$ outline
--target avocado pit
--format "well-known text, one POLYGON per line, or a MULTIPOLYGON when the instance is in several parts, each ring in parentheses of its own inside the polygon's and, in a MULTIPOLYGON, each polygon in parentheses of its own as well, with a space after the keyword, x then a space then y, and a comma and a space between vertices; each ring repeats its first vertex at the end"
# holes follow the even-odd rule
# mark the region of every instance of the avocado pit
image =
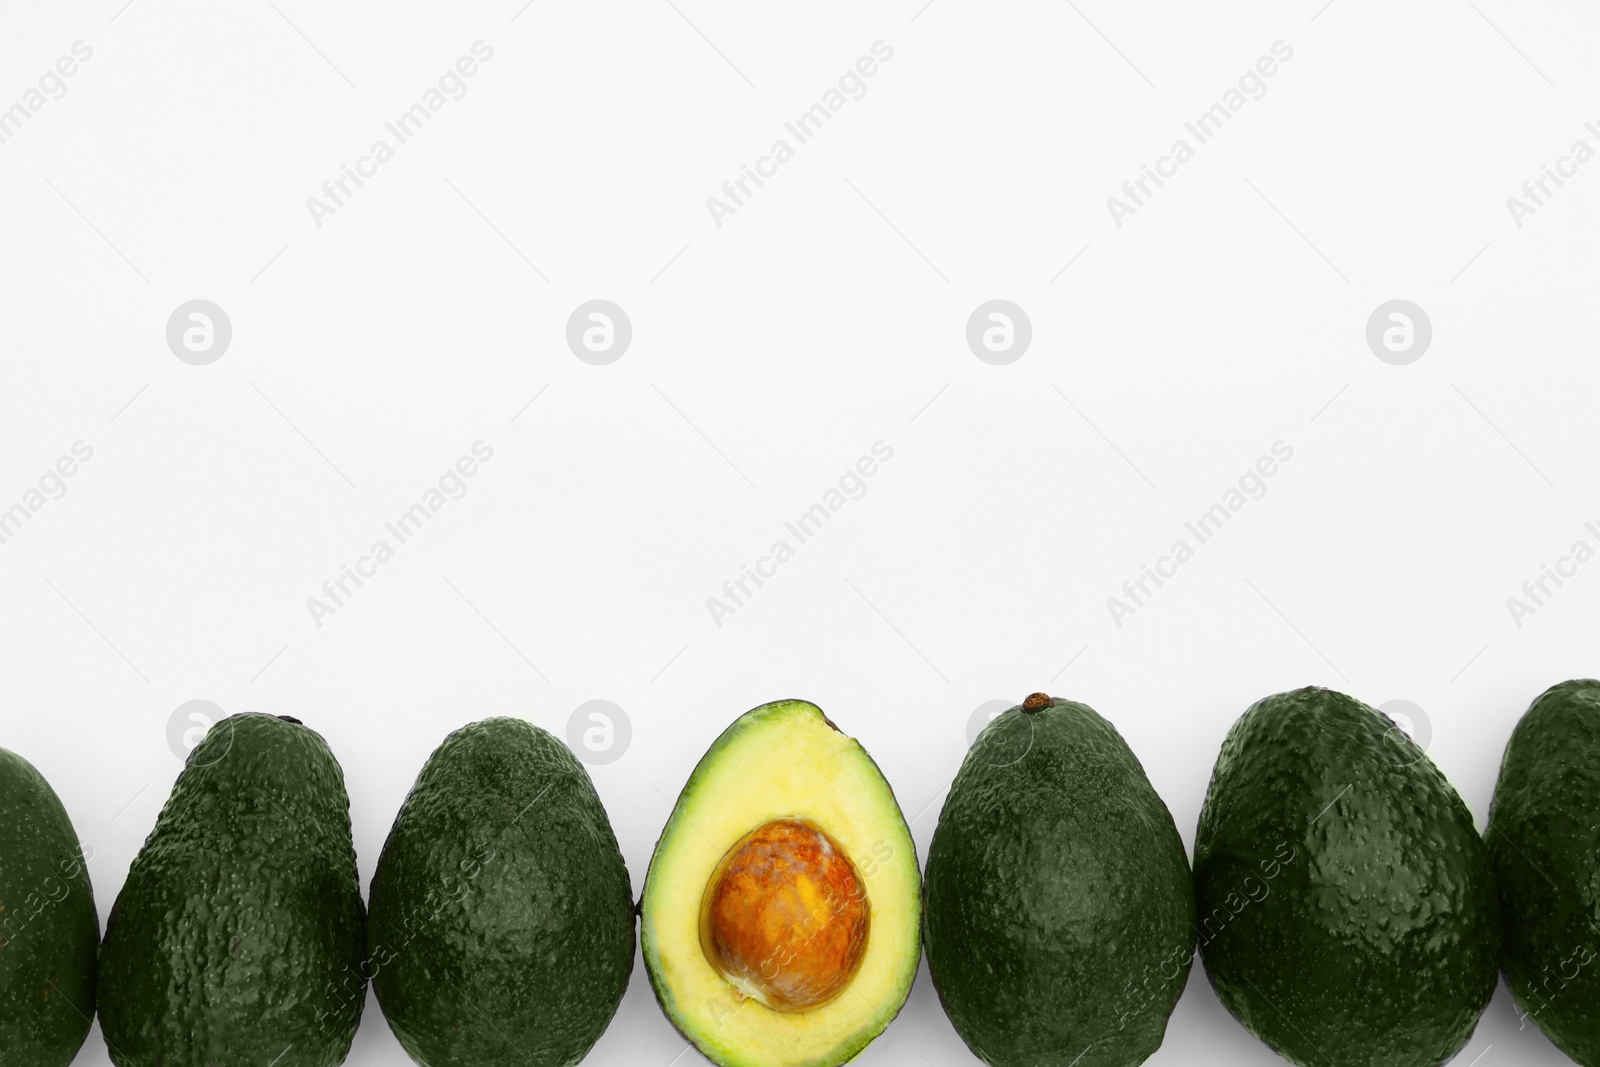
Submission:
POLYGON ((862 879, 844 849, 819 826, 808 820, 793 817, 772 820, 746 834, 723 855, 707 884, 700 911, 700 944, 709 963, 743 994, 778 1012, 792 1013, 810 1011, 838 997, 858 971, 867 949, 871 920, 869 903, 862 879))

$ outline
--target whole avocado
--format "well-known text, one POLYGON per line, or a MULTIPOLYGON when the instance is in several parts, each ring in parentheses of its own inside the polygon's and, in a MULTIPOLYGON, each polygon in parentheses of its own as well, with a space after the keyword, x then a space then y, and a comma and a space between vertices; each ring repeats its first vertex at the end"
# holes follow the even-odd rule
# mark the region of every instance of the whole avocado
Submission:
POLYGON ((152 831, 133 863, 112 911, 101 950, 100 1017, 112 1061, 120 1067, 329 1067, 344 1061, 357 1027, 364 999, 365 924, 342 771, 322 737, 292 718, 243 713, 218 721, 191 753, 152 831))
POLYGON ((1573 1062, 1589 1067, 1600 1064, 1600 860, 1600 680, 1574 680, 1557 684, 1539 697, 1517 725, 1506 748, 1493 801, 1488 837, 1498 885, 1505 939, 1501 963, 1517 1005, 1573 1062))
POLYGON ((968 753, 945 801, 932 841, 925 871, 924 943, 931 976, 949 1019, 974 1053, 993 1067, 1132 1067, 1160 1048, 1169 1017, 1184 987, 1193 957, 1195 905, 1188 861, 1171 815, 1117 729, 1086 705, 1036 694, 992 720, 968 753))
POLYGON ((1464 802, 1422 750, 1388 719, 1351 696, 1310 687, 1258 700, 1230 729, 1217 760, 1196 835, 1194 872, 1199 906, 1201 958, 1219 998, 1244 1026, 1290 1062, 1308 1067, 1436 1067, 1466 1044, 1494 990, 1500 944, 1500 923, 1489 853, 1464 802))
POLYGON ((0 1064, 34 1067, 66 1067, 86 1039, 95 1005, 95 972, 99 925, 86 866, 75 831, 59 798, 30 762, 7 750, 0 748, 0 1064))
POLYGON ((404 1049, 424 1067, 555 1067, 579 1062, 608 1026, 627 986, 634 960, 635 918, 630 879, 604 808, 582 766, 561 741, 523 719, 493 718, 465 726, 448 736, 426 763, 394 823, 371 882, 369 948, 374 988, 386 1018, 404 1049))

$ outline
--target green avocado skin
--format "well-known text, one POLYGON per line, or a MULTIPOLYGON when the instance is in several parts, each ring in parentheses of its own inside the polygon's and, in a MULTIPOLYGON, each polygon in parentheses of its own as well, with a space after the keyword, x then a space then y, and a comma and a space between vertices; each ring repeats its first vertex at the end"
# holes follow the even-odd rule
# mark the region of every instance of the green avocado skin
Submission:
POLYGON ((1505 936, 1501 963, 1518 1007, 1572 1060, 1586 1067, 1600 1066, 1600 680, 1574 680, 1557 684, 1538 698, 1517 725, 1506 748, 1492 806, 1488 838, 1498 884, 1505 936))
POLYGON ((112 1061, 119 1067, 329 1067, 343 1062, 356 1030, 364 998, 365 924, 342 770, 321 736, 291 719, 243 713, 219 721, 194 748, 143 848, 134 860, 108 923, 100 960, 100 1019, 112 1061))
POLYGON ((1221 748, 1198 824, 1194 869, 1200 917, 1200 952, 1210 980, 1224 1006, 1283 1058, 1305 1067, 1433 1067, 1446 1061, 1467 1043, 1494 990, 1500 944, 1499 916, 1489 855, 1468 808, 1428 757, 1385 717, 1350 696, 1318 688, 1306 688, 1258 700, 1232 727, 1221 748))
POLYGON ((369 946, 374 988, 391 1028, 406 1051, 423 1067, 553 1067, 578 1063, 605 1031, 626 989, 634 962, 636 920, 629 875, 604 809, 586 772, 563 742, 524 720, 492 717, 452 733, 430 757, 402 807, 381 854, 371 888, 369 946))
POLYGON ((1034 712, 1016 706, 992 720, 968 753, 948 795, 930 846, 925 874, 924 945, 931 975, 948 1017, 976 1056, 995 1067, 1132 1067, 1160 1048, 1169 1017, 1183 990, 1193 957, 1195 905, 1188 861, 1173 819, 1126 743, 1112 725, 1085 704, 1054 700, 1034 712))
POLYGON ((71 1062, 86 1038, 95 1005, 95 968, 100 926, 86 867, 75 831, 57 795, 29 762, 8 750, 0 749, 0 1064, 33 1067, 64 1067, 71 1062))

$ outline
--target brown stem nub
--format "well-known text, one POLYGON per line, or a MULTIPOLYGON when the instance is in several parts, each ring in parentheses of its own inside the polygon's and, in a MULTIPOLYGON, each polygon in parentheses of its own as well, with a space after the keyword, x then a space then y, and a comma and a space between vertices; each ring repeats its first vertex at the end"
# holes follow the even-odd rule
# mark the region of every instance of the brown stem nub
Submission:
POLYGON ((1037 692, 1028 696, 1021 706, 1025 712, 1035 712, 1049 706, 1052 702, 1052 698, 1043 692, 1037 692))

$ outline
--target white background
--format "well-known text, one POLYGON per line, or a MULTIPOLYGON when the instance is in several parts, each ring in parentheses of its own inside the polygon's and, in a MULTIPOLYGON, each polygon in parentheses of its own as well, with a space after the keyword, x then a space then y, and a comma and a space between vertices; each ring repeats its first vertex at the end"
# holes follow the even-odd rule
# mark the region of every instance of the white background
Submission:
MULTIPOLYGON (((1600 119, 1597 18, 1584 4, 1473 2, 1184 5, 727 3, 340 5, 105 0, 82 5, 9 4, 0 27, 0 109, 16 102, 79 39, 94 55, 0 150, 0 509, 12 506, 80 439, 94 457, 0 549, 2 743, 35 763, 62 796, 86 845, 103 917, 182 764, 167 740, 173 710, 188 700, 299 717, 326 737, 345 768, 364 884, 417 769, 450 729, 491 714, 523 715, 561 735, 578 704, 605 698, 627 710, 632 746, 593 773, 638 888, 671 800, 716 732, 748 707, 783 696, 813 699, 869 748, 896 789, 923 855, 977 706, 1041 689, 1089 702, 1120 726, 1189 841, 1224 732, 1254 698, 1310 682, 1422 707, 1432 754, 1483 821, 1505 738, 1530 700, 1552 682, 1593 673, 1600 564, 1588 565, 1518 627, 1506 603, 1600 519, 1593 472, 1598 161, 1517 226, 1505 203, 1600 119), (894 458, 738 612, 715 626, 705 604, 880 439, 894 458), (1139 611, 1116 626, 1105 604, 1280 439, 1294 458, 1139 611), (479 439, 495 457, 339 611, 315 626, 306 604, 479 439), (1280 39, 1294 55, 1144 208, 1116 227, 1105 204, 1280 39), (881 39, 895 50, 866 86, 720 229, 705 205, 881 39), (480 39, 494 57, 320 229, 305 205, 480 39), (1433 321, 1432 347, 1410 366, 1382 363, 1365 343, 1367 316, 1389 299, 1414 300, 1433 321), (594 297, 627 309, 633 345, 611 366, 582 363, 563 340, 568 314, 594 297), (967 316, 994 297, 1028 311, 1033 345, 1007 367, 980 362, 964 342, 967 316), (172 309, 200 297, 227 311, 232 347, 208 367, 181 363, 164 339, 172 309)), ((1197 967, 1154 1064, 1279 1063, 1222 1011, 1197 967)), ((863 1065, 971 1064, 923 973, 897 1025, 864 1053, 863 1065)), ((640 968, 592 1063, 666 1066, 683 1052, 640 968)), ((1500 991, 1459 1063, 1564 1063, 1500 991)), ((372 1002, 349 1063, 407 1063, 372 1002)), ((106 1062, 97 1032, 78 1062, 106 1062)))

